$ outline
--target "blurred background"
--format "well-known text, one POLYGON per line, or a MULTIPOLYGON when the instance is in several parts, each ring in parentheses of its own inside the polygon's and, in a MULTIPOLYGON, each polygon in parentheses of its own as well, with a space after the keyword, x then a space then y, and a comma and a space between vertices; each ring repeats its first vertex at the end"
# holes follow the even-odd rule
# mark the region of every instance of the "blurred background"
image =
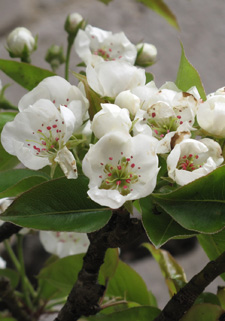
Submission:
MULTIPOLYGON (((172 27, 160 16, 134 0, 114 0, 107 6, 100 2, 95 0, 0 0, 0 58, 9 59, 8 53, 5 49, 7 35, 15 27, 22 26, 30 29, 33 35, 38 35, 38 49, 31 56, 32 64, 48 69, 51 67, 43 60, 47 50, 52 44, 63 45, 66 50, 66 33, 63 28, 66 17, 69 13, 79 12, 90 25, 114 32, 124 31, 131 43, 146 42, 154 44, 158 51, 158 62, 147 70, 155 75, 155 84, 159 87, 167 81, 175 81, 180 59, 180 41, 182 41, 187 56, 189 60, 199 72, 207 94, 225 85, 225 2, 221 0, 214 1, 208 0, 166 0, 167 4, 176 16, 180 27, 180 32, 172 27)), ((159 307, 163 307, 169 298, 165 284, 157 265, 150 257, 143 256, 141 260, 133 260, 137 254, 129 256, 130 248, 124 257, 143 277, 159 301, 159 307)), ((186 271, 188 279, 200 270, 208 260, 198 245, 193 246, 194 241, 190 241, 192 252, 188 251, 190 247, 182 246, 179 240, 172 244, 176 258, 186 271)), ((16 105, 21 97, 26 93, 25 89, 20 88, 17 84, 13 84, 6 92, 6 97, 16 105)), ((71 52, 70 70, 76 70, 76 65, 80 62, 74 51, 71 52)), ((215 292, 217 284, 224 285, 223 280, 219 278, 208 289, 215 292)), ((4 84, 13 82, 0 71, 0 78, 4 84)), ((74 77, 70 73, 70 82, 76 84, 74 77)), ((63 76, 64 72, 64 65, 59 70, 59 74, 63 76)), ((32 245, 30 241, 30 256, 32 261, 32 245)))

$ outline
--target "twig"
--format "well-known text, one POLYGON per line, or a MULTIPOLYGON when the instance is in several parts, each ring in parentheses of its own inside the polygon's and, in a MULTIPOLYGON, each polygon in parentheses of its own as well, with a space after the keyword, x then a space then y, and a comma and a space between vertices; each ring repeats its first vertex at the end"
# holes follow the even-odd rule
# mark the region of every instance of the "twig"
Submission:
POLYGON ((225 272, 225 251, 215 261, 211 261, 196 275, 175 295, 172 298, 167 304, 159 315, 155 319, 154 321, 179 321, 182 317, 191 307, 194 303, 197 298, 204 290, 214 279, 220 275, 225 272))
POLYGON ((99 300, 103 295, 105 288, 103 285, 98 284, 98 276, 99 270, 104 261, 105 252, 109 248, 117 248, 129 243, 141 236, 144 231, 141 222, 136 219, 131 219, 128 212, 122 211, 117 211, 112 216, 109 222, 101 230, 88 234, 90 245, 86 254, 83 260, 83 267, 79 273, 77 281, 73 287, 64 306, 55 320, 56 321, 76 321, 82 316, 88 316, 93 315, 100 311, 99 300))
POLYGON ((0 226, 0 242, 2 242, 10 237, 14 234, 18 233, 22 228, 22 227, 15 225, 14 224, 9 222, 5 222, 4 224, 0 226))

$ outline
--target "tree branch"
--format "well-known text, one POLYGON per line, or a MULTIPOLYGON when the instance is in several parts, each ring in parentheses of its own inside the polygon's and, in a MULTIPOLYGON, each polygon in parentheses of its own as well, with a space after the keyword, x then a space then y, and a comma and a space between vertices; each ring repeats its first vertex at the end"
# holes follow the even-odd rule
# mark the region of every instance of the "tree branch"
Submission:
POLYGON ((211 261, 196 275, 175 295, 174 295, 154 321, 179 321, 182 317, 191 307, 194 303, 197 298, 204 290, 214 279, 220 275, 225 272, 225 251, 215 261, 211 261))
POLYGON ((6 304, 7 308, 11 313, 14 318, 18 321, 31 321, 32 319, 23 309, 15 295, 13 290, 10 285, 10 283, 8 279, 4 277, 0 277, 0 297, 2 301, 6 304))
POLYGON ((18 233, 22 228, 22 227, 15 225, 14 224, 9 222, 5 222, 4 224, 0 226, 0 242, 2 242, 10 237, 14 234, 18 233))
POLYGON ((103 285, 98 284, 98 276, 99 270, 104 261, 105 253, 108 248, 117 248, 129 243, 142 235, 144 230, 140 221, 136 219, 131 219, 129 213, 124 211, 115 211, 107 225, 98 231, 88 234, 90 245, 86 254, 83 260, 83 267, 79 273, 78 278, 69 295, 66 303, 59 313, 59 314, 55 321, 76 321, 82 316, 88 316, 96 314, 100 309, 98 304, 99 300, 104 294, 105 288, 103 285))

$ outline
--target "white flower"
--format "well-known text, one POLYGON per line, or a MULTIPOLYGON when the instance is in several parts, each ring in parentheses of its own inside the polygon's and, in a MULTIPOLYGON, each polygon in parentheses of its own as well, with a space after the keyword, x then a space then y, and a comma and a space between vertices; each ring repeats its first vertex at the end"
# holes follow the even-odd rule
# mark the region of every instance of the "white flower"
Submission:
POLYGON ((90 87, 96 92, 102 96, 112 97, 116 97, 120 92, 137 87, 137 86, 144 85, 146 79, 144 70, 128 64, 124 62, 112 61, 104 62, 100 63, 93 68, 91 65, 88 65, 86 70, 87 80, 90 87))
POLYGON ((75 132, 82 124, 85 119, 89 105, 89 103, 82 93, 80 89, 72 85, 67 81, 63 78, 58 76, 54 76, 46 78, 42 81, 31 91, 23 96, 18 105, 19 110, 23 111, 31 105, 32 105, 40 99, 48 99, 58 108, 62 106, 66 107, 72 111, 75 117, 75 121, 74 130, 75 132))
POLYGON ((86 252, 89 245, 89 241, 87 236, 85 233, 65 232, 42 231, 40 231, 40 240, 43 246, 47 252, 54 254, 60 257, 61 258, 66 256, 73 255, 86 252))
POLYGON ((78 13, 74 12, 76 13, 69 14, 67 17, 65 24, 65 29, 69 34, 74 33, 76 32, 79 24, 83 21, 83 17, 78 13))
POLYGON ((141 102, 140 98, 132 93, 131 90, 127 90, 120 93, 119 94, 116 98, 115 100, 115 104, 119 106, 121 108, 125 108, 130 111, 131 116, 135 116, 137 112, 140 108, 141 104, 141 102))
POLYGON ((27 167, 34 170, 37 170, 47 165, 54 165, 57 161, 68 178, 76 178, 77 176, 76 162, 72 154, 65 146, 66 143, 70 138, 74 130, 75 116, 68 108, 61 106, 59 111, 51 101, 45 99, 41 99, 23 111, 16 115, 15 119, 4 126, 1 136, 2 145, 8 153, 17 156, 20 161, 27 167))
POLYGON ((208 95, 207 94, 207 99, 213 96, 218 95, 225 95, 225 87, 220 87, 222 88, 217 89, 215 92, 211 93, 208 95))
POLYGON ((155 147, 156 139, 145 135, 139 135, 132 137, 121 132, 114 132, 103 136, 95 145, 91 145, 89 150, 84 159, 82 165, 84 174, 90 179, 88 194, 92 200, 103 206, 107 206, 111 208, 120 208, 126 201, 138 199, 146 196, 152 193, 156 185, 156 181, 158 170, 158 159, 155 152, 155 147))
POLYGON ((7 44, 9 52, 15 57, 21 57, 24 55, 24 51, 28 51, 28 53, 30 53, 35 50, 35 40, 31 32, 27 29, 23 27, 19 27, 15 29, 8 35, 7 42, 7 44))
POLYGON ((0 256, 0 269, 2 269, 6 268, 6 264, 5 260, 3 260, 0 256))
POLYGON ((208 138, 197 141, 199 140, 189 139, 184 140, 180 143, 175 145, 174 149, 172 150, 167 159, 168 174, 176 183, 180 185, 184 185, 189 183, 196 179, 201 177, 213 171, 217 167, 222 164, 223 160, 222 153, 220 145, 216 142, 208 138))
POLYGON ((136 61, 136 64, 140 66, 145 67, 149 66, 155 63, 157 55, 157 50, 155 46, 151 44, 147 43, 140 43, 135 47, 137 47, 138 53, 136 61))
POLYGON ((200 127, 208 133, 219 138, 225 138, 225 95, 214 95, 209 98, 203 103, 200 105, 197 114, 197 120, 200 127))
POLYGON ((87 64, 96 65, 96 64, 105 60, 107 61, 116 60, 124 61, 131 64, 134 64, 136 58, 137 52, 136 48, 127 38, 123 32, 115 34, 111 32, 87 25, 84 31, 80 29, 75 40, 75 50, 79 57, 87 64))
POLYGON ((116 105, 114 104, 101 104, 102 108, 94 117, 92 123, 91 128, 97 138, 101 138, 104 135, 110 132, 115 131, 120 131, 126 134, 129 134, 129 131, 132 125, 132 123, 130 119, 128 110, 126 109, 122 109, 116 105))
MULTIPOLYGON (((13 200, 14 199, 7 198, 4 198, 0 199, 0 214, 2 213, 12 204, 13 200)), ((29 233, 30 229, 26 228, 22 228, 18 233, 24 235, 28 233, 29 233)), ((0 226, 4 224, 5 222, 1 220, 0 221, 0 226)), ((1 262, 0 265, 1 267, 1 262)), ((1 257, 0 259, 1 261, 1 257)))

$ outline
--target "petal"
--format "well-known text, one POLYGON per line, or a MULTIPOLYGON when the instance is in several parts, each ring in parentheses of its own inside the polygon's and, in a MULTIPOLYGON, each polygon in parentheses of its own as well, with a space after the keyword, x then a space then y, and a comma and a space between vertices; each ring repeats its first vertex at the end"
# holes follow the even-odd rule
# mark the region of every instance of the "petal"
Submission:
POLYGON ((57 155, 54 160, 55 160, 55 162, 59 163, 60 166, 65 175, 68 179, 76 179, 78 176, 76 164, 76 161, 72 153, 68 150, 66 146, 64 148, 58 151, 57 155))

